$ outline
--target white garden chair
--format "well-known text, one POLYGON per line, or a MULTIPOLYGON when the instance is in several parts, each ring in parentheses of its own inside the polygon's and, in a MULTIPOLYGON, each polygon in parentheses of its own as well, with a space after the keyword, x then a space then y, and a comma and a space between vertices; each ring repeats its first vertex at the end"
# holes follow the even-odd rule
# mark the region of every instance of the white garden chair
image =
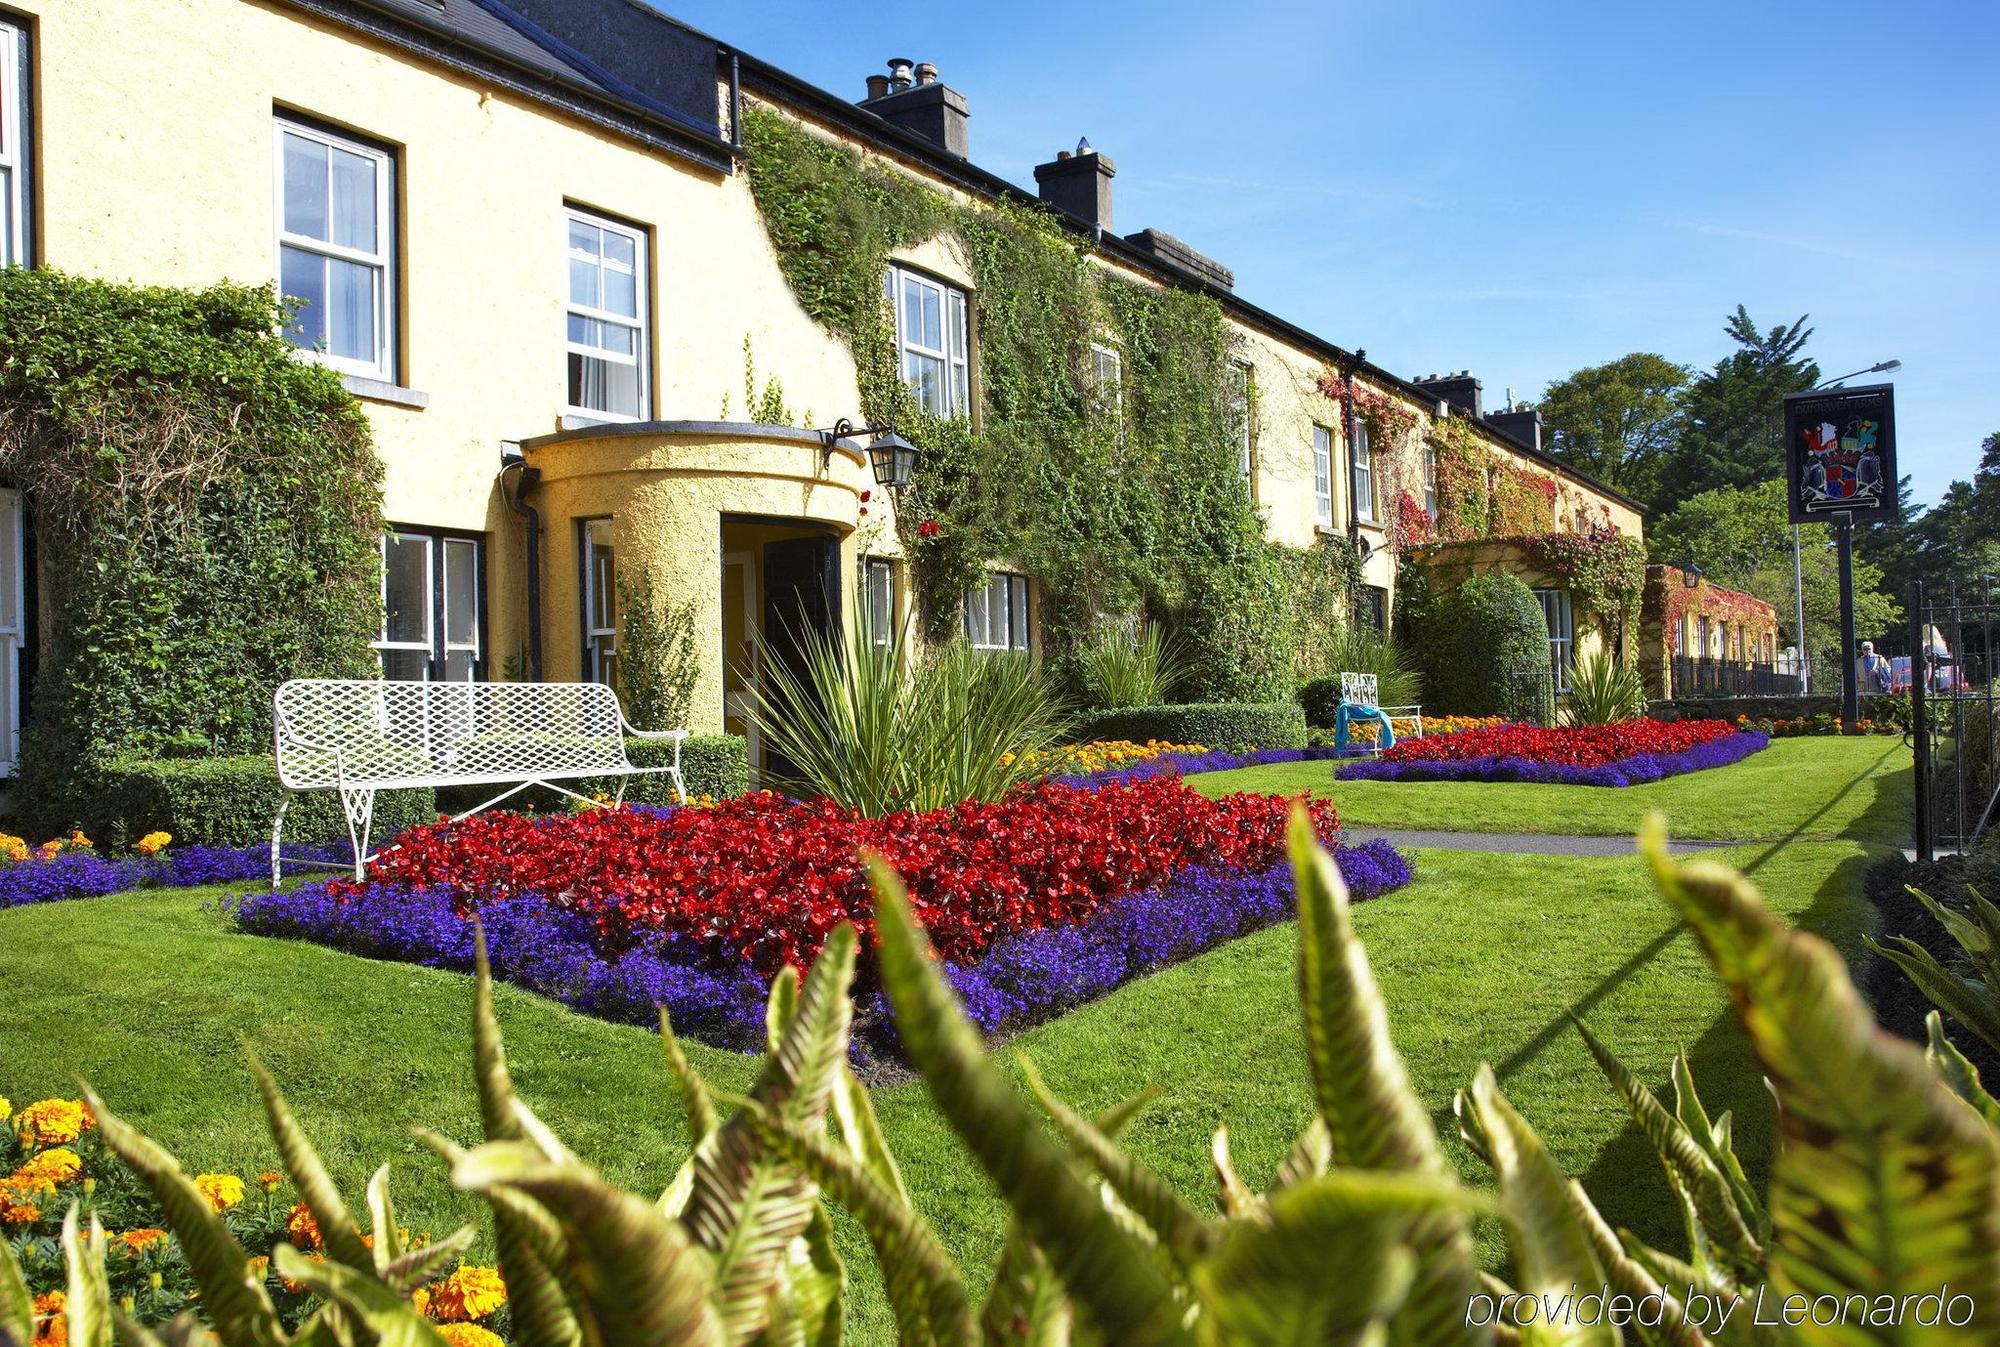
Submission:
MULTIPOLYGON (((642 731, 629 724, 612 687, 595 683, 462 683, 300 678, 283 683, 274 696, 274 737, 278 776, 286 791, 273 825, 271 853, 273 885, 280 879, 283 821, 294 791, 317 789, 338 790, 353 849, 354 876, 364 876, 375 792, 382 790, 504 784, 509 788, 453 817, 459 820, 537 784, 589 805, 598 803, 556 782, 581 778, 618 776, 617 804, 633 775, 668 774, 683 805, 687 799, 680 752, 687 730, 642 731), (673 762, 659 767, 637 767, 628 760, 626 737, 673 741, 673 762)), ((294 858, 293 865, 326 865, 294 858)))
MULTIPOLYGON (((1403 725, 1411 727, 1406 737, 1421 737, 1423 733, 1422 708, 1420 704, 1381 706, 1378 701, 1379 676, 1371 673, 1341 672, 1341 700, 1350 706, 1369 713, 1377 712, 1389 718, 1401 734, 1403 725)), ((1382 746, 1379 737, 1374 752, 1379 753, 1382 746)))

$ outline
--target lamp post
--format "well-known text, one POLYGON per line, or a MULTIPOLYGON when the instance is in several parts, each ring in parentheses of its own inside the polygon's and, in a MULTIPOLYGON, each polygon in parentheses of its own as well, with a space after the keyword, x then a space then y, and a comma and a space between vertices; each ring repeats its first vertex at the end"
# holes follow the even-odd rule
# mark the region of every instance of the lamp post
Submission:
MULTIPOLYGON (((1856 670, 1852 567, 1852 517, 1843 513, 1837 528, 1841 606, 1842 718, 1851 725, 1859 716, 1859 691, 1856 670)), ((1793 524, 1793 536, 1795 593, 1795 622, 1801 696, 1810 691, 1809 663, 1804 630, 1801 536, 1800 525, 1793 524)), ((1818 384, 1810 392, 1841 386, 1848 379, 1862 375, 1896 371, 1901 368, 1901 359, 1890 359, 1818 384)))

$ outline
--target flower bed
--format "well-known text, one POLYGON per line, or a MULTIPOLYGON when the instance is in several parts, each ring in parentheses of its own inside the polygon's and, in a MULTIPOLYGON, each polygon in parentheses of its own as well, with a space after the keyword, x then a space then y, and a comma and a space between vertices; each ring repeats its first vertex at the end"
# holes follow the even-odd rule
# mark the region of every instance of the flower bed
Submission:
MULTIPOLYGON (((37 1344, 61 1344, 67 1279, 59 1238, 64 1214, 77 1202, 85 1229, 94 1216, 106 1231, 105 1272, 111 1297, 142 1325, 159 1325, 198 1306, 198 1290, 184 1252, 153 1195, 103 1144, 89 1106, 79 1099, 43 1098, 11 1112, 8 1099, 0 1096, 0 1237, 8 1240, 21 1264, 33 1302, 37 1344)), ((302 1285, 278 1277, 270 1269, 270 1251, 282 1240, 318 1260, 322 1237, 308 1207, 290 1198, 286 1175, 272 1169, 249 1179, 231 1172, 197 1172, 192 1181, 250 1257, 258 1279, 286 1327, 297 1327, 321 1302, 302 1285)), ((455 1344, 499 1343, 478 1321, 504 1327, 505 1290, 495 1268, 463 1265, 413 1292, 412 1300, 455 1344)))
MULTIPOLYGON (((1070 776, 1118 769, 1167 754, 1197 754, 1207 751, 1205 745, 1177 743, 1154 739, 1141 744, 1127 740, 1100 740, 1062 745, 1029 753, 1027 762, 1045 776, 1070 776)), ((1010 764, 1014 759, 1011 754, 1004 759, 1010 764)))
POLYGON ((1801 715, 1793 718, 1778 718, 1738 716, 1736 722, 1738 729, 1758 731, 1774 738, 1787 737, 1894 735, 1903 733, 1903 729, 1892 721, 1863 718, 1851 724, 1828 712, 1812 716, 1801 715))
POLYGON ((1549 729, 1517 724, 1401 743, 1374 759, 1351 763, 1338 770, 1340 779, 1441 781, 1476 780, 1621 787, 1734 763, 1769 745, 1767 734, 1739 729, 1720 719, 1667 722, 1639 719, 1600 726, 1549 729))
MULTIPOLYGON (((0 908, 102 896, 143 887, 178 888, 257 879, 269 875, 269 852, 265 846, 234 847, 197 844, 170 847, 166 840, 147 846, 155 838, 166 838, 164 833, 141 839, 139 855, 111 859, 97 853, 86 839, 70 839, 29 848, 18 839, 0 834, 0 855, 8 858, 0 867, 0 908)), ((348 842, 290 846, 286 858, 347 865, 352 855, 348 842)))
MULTIPOLYGON (((1014 1030, 1094 997, 1129 979, 1290 914, 1282 844, 1290 800, 1265 794, 1210 800, 1172 780, 1090 787, 1045 782, 995 803, 869 820, 831 805, 753 795, 706 810, 629 809, 533 819, 503 813, 405 832, 362 885, 342 878, 232 901, 238 926, 253 933, 302 938, 367 955, 464 970, 471 966, 471 915, 481 917, 497 975, 605 1018, 646 1022, 665 1004, 681 1028, 712 1043, 749 1048, 760 1040, 765 983, 785 967, 806 967, 839 920, 870 930, 872 902, 858 859, 863 847, 881 853, 904 877, 915 909, 985 1028, 1014 1030)), ((1356 896, 1370 897, 1409 881, 1408 864, 1390 848, 1374 846, 1336 852, 1356 896)), ((1335 816, 1324 802, 1311 806, 1320 836, 1333 841, 1335 816)))

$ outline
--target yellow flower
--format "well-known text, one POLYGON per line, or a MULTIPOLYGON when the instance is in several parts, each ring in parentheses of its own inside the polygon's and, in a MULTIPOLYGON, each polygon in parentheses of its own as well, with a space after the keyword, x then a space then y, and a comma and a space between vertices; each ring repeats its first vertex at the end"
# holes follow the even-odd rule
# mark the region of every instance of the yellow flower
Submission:
POLYGON ((140 855, 152 855, 164 849, 172 840, 171 834, 160 829, 147 834, 138 840, 134 848, 140 855))
POLYGON ((29 1185, 10 1178, 0 1180, 0 1226, 25 1226, 35 1224, 41 1217, 41 1209, 31 1199, 39 1193, 53 1187, 44 1183, 29 1185))
POLYGON ((0 832, 0 852, 9 862, 19 862, 28 859, 30 852, 29 846, 22 838, 0 832))
POLYGON ((258 1182, 261 1189, 267 1194, 275 1191, 285 1180, 285 1175, 279 1171, 263 1171, 258 1174, 258 1182))
POLYGON ((51 1290, 34 1297, 31 1310, 35 1323, 35 1334, 31 1347, 64 1347, 68 1342, 66 1318, 65 1314, 66 1296, 62 1290, 51 1290))
POLYGON ((492 1332, 478 1325, 470 1323, 445 1323, 439 1325, 436 1331, 442 1339, 453 1347, 504 1347, 504 1341, 492 1332))
POLYGON ((266 1256, 254 1256, 248 1260, 249 1265, 250 1279, 255 1282, 262 1282, 267 1278, 269 1271, 270 1258, 266 1256))
POLYGON ((65 1147, 52 1147, 33 1155, 19 1166, 13 1177, 18 1180, 45 1181, 51 1189, 78 1176, 82 1170, 82 1161, 76 1152, 65 1147))
POLYGON ((434 1318, 447 1322, 476 1320, 488 1316, 506 1303, 506 1289, 496 1268, 462 1264, 458 1268, 431 1288, 431 1312, 434 1318))
POLYGON ((297 1248, 303 1251, 317 1250, 321 1245, 322 1237, 314 1215, 304 1202, 295 1202, 288 1211, 285 1226, 288 1239, 297 1248))
POLYGON ((230 1174, 199 1174, 194 1181, 196 1188, 218 1212, 225 1211, 239 1205, 245 1196, 245 1184, 240 1177, 230 1174))
POLYGON ((6 1122, 12 1115, 12 1110, 11 1103, 5 1096, 0 1096, 0 1122, 6 1122))
POLYGON ((420 1316, 428 1317, 430 1312, 430 1295, 428 1290, 422 1286, 413 1290, 410 1297, 413 1307, 420 1316))
POLYGON ((96 1124, 88 1109, 81 1101, 52 1098, 38 1101, 22 1108, 14 1121, 21 1143, 30 1149, 73 1142, 96 1124))
POLYGON ((110 1244, 133 1256, 142 1256, 162 1244, 167 1236, 163 1229, 152 1227, 144 1227, 115 1234, 110 1237, 110 1244))

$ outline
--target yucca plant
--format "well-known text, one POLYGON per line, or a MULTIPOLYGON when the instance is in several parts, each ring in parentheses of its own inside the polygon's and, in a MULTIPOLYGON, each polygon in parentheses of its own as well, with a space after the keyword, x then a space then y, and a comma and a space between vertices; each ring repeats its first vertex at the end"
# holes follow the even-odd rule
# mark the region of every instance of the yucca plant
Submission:
POLYGON ((1569 689, 1562 699, 1562 718, 1565 723, 1584 726, 1601 725, 1637 718, 1645 712, 1645 697, 1643 681, 1637 668, 1624 663, 1602 648, 1584 653, 1573 661, 1569 675, 1569 689))
POLYGON ((1911 887, 1907 890, 1923 904, 1965 953, 1965 972, 1948 970, 1928 949, 1907 935, 1892 936, 1886 944, 1867 937, 1868 948, 1899 966, 1931 1002, 1996 1050, 2000 1052, 2000 910, 1974 887, 1966 886, 1968 912, 1962 913, 1911 887))
POLYGON ((1122 627, 1107 627, 1080 650, 1076 660, 1086 701, 1097 707, 1138 707, 1160 705, 1169 701, 1183 670, 1177 644, 1157 624, 1149 623, 1135 636, 1122 627))
POLYGON ((756 717, 765 743, 793 765, 797 777, 777 784, 804 794, 823 796, 868 815, 946 807, 968 800, 992 801, 1035 774, 1034 755, 1056 741, 1067 720, 1064 709, 1024 654, 973 651, 962 643, 923 653, 914 651, 907 623, 879 644, 858 624, 848 638, 807 631, 801 635, 802 670, 772 662, 757 695, 756 717))
MULTIPOLYGON (((1038 1117, 957 1009, 894 875, 875 863, 879 968, 905 1049, 938 1106, 1008 1202, 1013 1217, 986 1295, 978 1300, 911 1201, 883 1133, 846 1060, 856 932, 839 926, 805 979, 774 982, 766 1024, 772 1048, 745 1099, 719 1096, 692 1069, 663 1016, 662 1041, 695 1138, 694 1153, 658 1199, 607 1184, 512 1093, 481 942, 477 942, 472 1046, 486 1140, 470 1149, 430 1136, 458 1186, 491 1204, 516 1347, 835 1344, 842 1334, 845 1274, 832 1249, 825 1196, 849 1210, 873 1242, 902 1342, 929 1344, 1195 1343, 1615 1347, 1990 1343, 2000 1283, 2000 1109, 1931 1016, 1929 1051, 1880 1034, 1831 946, 1785 929, 1740 876, 1712 862, 1672 863, 1656 821, 1642 841, 1662 894, 1694 933, 1728 990, 1778 1104, 1779 1149, 1767 1197, 1755 1194, 1732 1150, 1730 1115, 1709 1119, 1684 1060, 1674 1061, 1672 1110, 1579 1024, 1586 1043, 1661 1157, 1688 1231, 1688 1250, 1669 1254, 1612 1229, 1482 1067, 1455 1103, 1461 1138, 1496 1171, 1495 1198, 1459 1187, 1402 1064, 1336 868, 1299 813, 1290 840, 1300 908, 1299 994, 1316 1113, 1263 1193, 1235 1172, 1225 1129, 1212 1142, 1220 1214, 1201 1212, 1114 1140, 1143 1097, 1089 1121, 1054 1096, 1021 1058, 1038 1117), (1747 1295, 1768 1284, 1774 1305, 1792 1295, 1893 1307, 1947 1288, 1988 1320, 1915 1326, 1716 1323, 1688 1298, 1747 1295), (1658 1303, 1658 1324, 1551 1322, 1496 1306, 1553 1303, 1601 1288, 1658 1303), (1500 1214, 1510 1256, 1506 1279, 1481 1272, 1467 1224, 1489 1209, 1500 1214)), ((323 1290, 328 1306, 290 1337, 276 1324, 227 1233, 162 1151, 100 1109, 107 1139, 155 1188, 202 1279, 202 1304, 223 1347, 378 1343, 425 1347, 439 1340, 407 1300, 435 1256, 386 1248, 394 1217, 371 1184, 375 1242, 370 1250, 264 1077, 280 1151, 324 1229, 349 1232, 318 1265, 281 1249, 278 1268, 323 1290)), ((102 1243, 72 1216, 67 1229, 72 1343, 208 1341, 192 1323, 158 1335, 119 1321, 102 1292, 102 1243)), ((24 1345, 33 1327, 18 1269, 0 1257, 0 1344, 24 1345)))

